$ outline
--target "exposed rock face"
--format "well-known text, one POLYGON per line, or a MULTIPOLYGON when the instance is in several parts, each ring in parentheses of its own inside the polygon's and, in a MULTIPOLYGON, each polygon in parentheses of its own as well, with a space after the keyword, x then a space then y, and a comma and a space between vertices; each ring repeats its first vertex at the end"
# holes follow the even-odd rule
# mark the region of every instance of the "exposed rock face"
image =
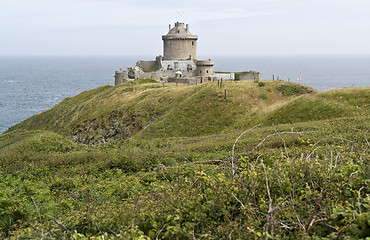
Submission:
POLYGON ((125 140, 130 138, 138 132, 145 128, 152 122, 157 118, 155 116, 149 117, 145 122, 141 122, 143 117, 140 114, 132 112, 123 113, 123 112, 114 110, 110 115, 107 122, 102 122, 97 119, 87 120, 82 124, 76 126, 72 133, 70 137, 73 141, 80 143, 87 144, 99 144, 109 142, 115 137, 125 140))
POLYGON ((84 125, 78 125, 71 135, 71 139, 76 142, 87 144, 97 144, 109 142, 111 138, 119 134, 119 122, 113 122, 110 128, 104 128, 95 120, 97 119, 94 119, 90 121, 86 121, 84 125))

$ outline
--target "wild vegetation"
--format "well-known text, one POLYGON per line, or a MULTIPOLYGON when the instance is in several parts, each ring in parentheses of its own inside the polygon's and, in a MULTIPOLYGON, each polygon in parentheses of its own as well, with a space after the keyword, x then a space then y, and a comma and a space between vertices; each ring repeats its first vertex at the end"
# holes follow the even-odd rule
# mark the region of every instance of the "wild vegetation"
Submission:
POLYGON ((75 97, 66 99, 48 111, 34 116, 13 127, 0 136, 0 238, 11 239, 366 239, 370 236, 369 157, 369 142, 367 135, 370 125, 369 105, 370 99, 370 88, 348 88, 317 92, 305 86, 281 81, 229 82, 224 84, 222 89, 214 82, 194 86, 156 83, 146 80, 113 87, 107 86, 82 93, 75 97))

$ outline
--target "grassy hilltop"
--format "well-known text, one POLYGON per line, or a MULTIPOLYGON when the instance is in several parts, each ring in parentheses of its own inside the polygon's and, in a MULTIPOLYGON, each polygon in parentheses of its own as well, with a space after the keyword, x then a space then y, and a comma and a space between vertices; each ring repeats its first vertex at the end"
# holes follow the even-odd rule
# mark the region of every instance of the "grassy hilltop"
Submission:
POLYGON ((370 125, 369 105, 370 101, 370 88, 345 88, 318 92, 306 86, 281 81, 243 82, 224 82, 221 89, 215 81, 195 86, 155 83, 148 80, 114 86, 104 86, 64 100, 51 109, 36 115, 13 127, 0 136, 0 237, 11 239, 28 238, 77 239, 284 239, 336 239, 364 238, 370 235, 369 160, 367 135, 370 125))

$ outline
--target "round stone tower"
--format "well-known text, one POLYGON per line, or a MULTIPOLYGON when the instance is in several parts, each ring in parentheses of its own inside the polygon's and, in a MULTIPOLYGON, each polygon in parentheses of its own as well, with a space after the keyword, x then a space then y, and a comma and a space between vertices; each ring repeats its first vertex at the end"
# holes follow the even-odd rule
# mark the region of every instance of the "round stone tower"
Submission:
POLYGON ((189 32, 189 25, 184 26, 184 23, 175 22, 175 27, 171 28, 171 23, 169 26, 169 31, 167 35, 163 35, 162 37, 164 44, 164 53, 163 60, 179 60, 196 59, 197 55, 197 42, 198 36, 194 35, 189 32))
POLYGON ((122 69, 121 67, 119 71, 115 71, 115 85, 118 85, 123 83, 127 81, 128 81, 128 75, 126 71, 122 71, 122 69))
POLYGON ((213 75, 213 71, 214 61, 210 59, 209 60, 205 60, 199 61, 196 62, 197 69, 196 70, 196 76, 208 76, 213 75))

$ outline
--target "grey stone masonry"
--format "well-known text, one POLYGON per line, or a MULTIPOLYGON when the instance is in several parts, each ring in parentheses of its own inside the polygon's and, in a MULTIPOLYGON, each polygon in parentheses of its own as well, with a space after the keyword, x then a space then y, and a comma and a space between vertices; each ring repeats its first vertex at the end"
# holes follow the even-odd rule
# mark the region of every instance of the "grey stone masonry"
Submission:
POLYGON ((163 58, 165 60, 176 60, 197 59, 197 44, 198 36, 194 35, 190 33, 188 23, 185 28, 184 23, 175 22, 175 27, 171 28, 171 24, 169 27, 170 29, 167 34, 162 36, 163 44, 163 49, 164 53, 163 58))
POLYGON ((261 74, 259 72, 256 72, 252 73, 244 74, 240 75, 240 79, 238 79, 242 81, 245 80, 261 80, 262 78, 261 79, 261 74))
MULTIPOLYGON (((198 36, 193 34, 189 30, 189 25, 184 23, 176 22, 174 26, 169 25, 169 30, 167 34, 162 36, 164 56, 158 55, 155 60, 149 61, 145 61, 141 60, 137 62, 135 66, 128 67, 126 72, 121 70, 115 72, 115 85, 121 84, 127 81, 131 81, 137 79, 152 79, 163 82, 172 82, 192 84, 200 84, 209 81, 215 81, 219 80, 230 81, 235 81, 235 74, 222 72, 214 73, 213 69, 215 64, 212 59, 204 60, 197 60, 197 44, 198 36)), ((244 74, 240 76, 240 80, 253 80, 262 78, 258 72, 243 72, 244 74)))

